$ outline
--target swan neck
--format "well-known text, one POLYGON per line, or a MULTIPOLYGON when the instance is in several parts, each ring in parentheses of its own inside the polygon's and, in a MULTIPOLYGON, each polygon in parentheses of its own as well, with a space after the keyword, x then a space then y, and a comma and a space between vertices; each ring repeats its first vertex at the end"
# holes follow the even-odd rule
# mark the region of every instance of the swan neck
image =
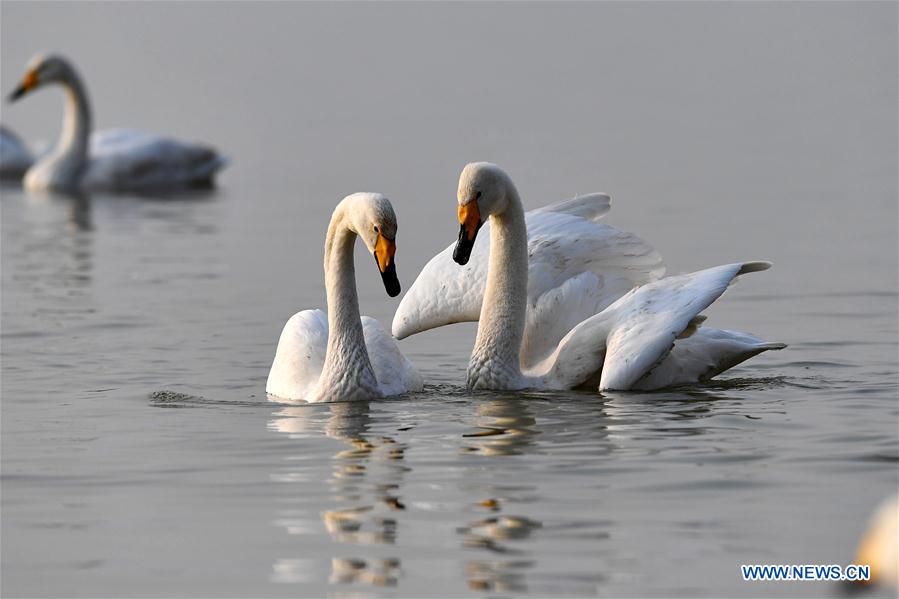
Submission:
POLYGON ((80 79, 76 73, 70 72, 61 83, 65 93, 64 115, 62 133, 54 153, 58 157, 86 163, 88 155, 88 147, 92 124, 91 110, 86 90, 80 79))
POLYGON ((330 223, 326 239, 324 265, 329 331, 325 362, 320 381, 319 388, 325 391, 332 389, 337 393, 342 389, 363 390, 371 394, 378 388, 366 348, 359 307, 355 277, 353 250, 357 234, 347 226, 344 211, 339 206, 330 223))
POLYGON ((469 383, 471 387, 486 386, 493 388, 511 388, 520 387, 522 378, 519 357, 526 317, 527 278, 527 234, 524 210, 519 196, 512 182, 507 181, 507 207, 502 213, 491 216, 490 255, 488 265, 487 282, 479 322, 477 338, 469 366, 469 383), (483 380, 489 370, 492 381, 483 380))

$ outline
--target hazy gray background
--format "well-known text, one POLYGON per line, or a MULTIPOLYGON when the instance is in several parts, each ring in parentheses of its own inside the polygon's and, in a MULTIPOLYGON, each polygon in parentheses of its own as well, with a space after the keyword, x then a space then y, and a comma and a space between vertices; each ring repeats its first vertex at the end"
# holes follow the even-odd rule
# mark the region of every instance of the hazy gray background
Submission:
MULTIPOLYGON (((212 141, 234 157, 222 185, 253 188, 235 211, 256 208, 276 185, 293 201, 320 206, 319 223, 336 200, 355 190, 380 190, 394 199, 402 222, 401 253, 409 278, 436 249, 430 239, 453 237, 452 205, 458 173, 468 160, 491 160, 508 168, 530 207, 593 190, 609 191, 614 199, 614 222, 627 229, 650 213, 659 226, 652 239, 676 270, 701 266, 684 259, 702 248, 710 263, 765 256, 779 265, 760 285, 811 290, 870 286, 868 263, 895 259, 896 215, 896 7, 891 3, 743 3, 409 4, 168 3, 162 7, 145 3, 5 3, 3 7, 2 90, 11 90, 32 54, 56 49, 74 58, 89 83, 98 127, 128 126, 212 141), (830 260, 835 277, 810 277, 810 261, 830 260), (870 253, 859 254, 860 234, 870 253)), ((3 111, 4 121, 31 139, 55 140, 60 120, 59 93, 47 91, 3 111)), ((296 239, 281 238, 275 250, 297 252, 296 239)), ((895 289, 895 277, 882 287, 895 289)))
MULTIPOLYGON (((897 5, 885 2, 462 3, 3 3, 0 7, 0 91, 12 91, 33 53, 58 50, 75 60, 88 85, 97 127, 132 127, 213 143, 233 159, 213 196, 168 201, 100 196, 81 202, 2 189, 3 595, 297 595, 359 590, 401 595, 511 589, 542 594, 728 595, 829 593, 827 585, 751 586, 738 579, 739 563, 848 563, 867 514, 896 485, 897 227, 897 5), (399 216, 398 267, 405 289, 425 262, 456 237, 455 190, 459 170, 472 159, 496 161, 510 172, 530 208, 595 190, 613 195, 608 223, 638 233, 659 248, 673 273, 744 259, 772 259, 775 269, 749 278, 709 310, 712 325, 749 330, 792 346, 733 371, 727 384, 672 394, 626 395, 565 394, 526 400, 501 394, 469 396, 461 387, 474 328, 467 325, 417 336, 401 346, 435 386, 407 400, 354 408, 323 406, 287 409, 264 402, 264 382, 281 325, 297 309, 323 305, 321 246, 330 211, 342 196, 365 189, 390 196, 399 216), (344 456, 353 439, 386 437, 403 447, 403 461, 375 454, 344 456), (336 534, 321 514, 361 507, 361 534, 336 534), (496 515, 476 506, 488 497, 503 497, 501 514, 528 519, 532 525, 475 524, 496 515), (363 559, 350 587, 336 558, 363 559), (462 437, 485 427, 505 429, 495 437, 462 437), (162 389, 187 396, 148 396, 162 389)), ((46 89, 2 110, 2 121, 32 143, 55 140, 61 123, 61 92, 46 89)), ((369 257, 359 250, 357 272, 363 311, 389 323, 397 303, 386 295, 369 257)))

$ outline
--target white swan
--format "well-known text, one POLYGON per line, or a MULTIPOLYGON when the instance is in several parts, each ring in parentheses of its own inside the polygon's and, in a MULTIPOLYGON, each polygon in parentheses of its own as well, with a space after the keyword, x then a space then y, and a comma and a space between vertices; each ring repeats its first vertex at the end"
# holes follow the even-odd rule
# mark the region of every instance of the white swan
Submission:
POLYGON ((394 256, 395 252, 396 219, 390 201, 379 193, 356 193, 343 199, 333 213, 326 236, 324 264, 328 315, 320 310, 304 310, 291 317, 282 331, 266 387, 268 393, 278 399, 313 402, 363 400, 421 390, 423 381, 412 365, 400 352, 394 340, 374 319, 360 316, 355 280, 353 250, 356 239, 359 235, 374 256, 388 293, 392 298, 400 293, 400 285, 396 275, 394 256))
POLYGON ((7 179, 20 178, 23 174, 32 164, 34 159, 31 153, 21 138, 8 128, 0 125, 0 178, 7 179))
POLYGON ((25 174, 24 185, 30 190, 87 188, 99 190, 128 191, 206 186, 210 185, 216 172, 226 164, 224 158, 208 147, 129 130, 100 131, 91 135, 92 117, 86 89, 73 66, 63 57, 51 55, 33 58, 20 84, 10 95, 10 101, 15 101, 31 91, 47 84, 56 83, 64 88, 66 95, 62 134, 54 149, 35 163, 25 174))
POLYGON ((870 580, 863 583, 878 585, 886 589, 899 590, 899 495, 895 495, 883 501, 871 517, 867 529, 861 539, 856 556, 852 563, 859 565, 868 565, 870 569, 870 580))
MULTIPOLYGON (((706 379, 764 350, 783 348, 782 344, 766 343, 750 334, 697 328, 704 318, 698 314, 714 301, 737 275, 769 268, 769 262, 748 262, 716 267, 694 273, 655 280, 660 266, 641 244, 639 266, 648 282, 609 302, 606 277, 589 270, 565 270, 568 249, 576 253, 582 237, 573 227, 566 238, 560 238, 552 250, 550 262, 563 264, 552 270, 542 265, 544 246, 528 243, 527 221, 517 190, 508 175, 497 166, 487 163, 467 164, 460 178, 458 195, 461 232, 452 257, 460 264, 467 264, 478 232, 486 219, 491 219, 490 248, 477 337, 468 368, 468 385, 473 388, 504 389, 542 388, 561 389, 592 385, 602 390, 654 389, 706 379), (539 295, 529 284, 529 268, 552 282, 539 284, 539 295), (539 349, 521 354, 526 324, 530 322, 531 345, 539 349)), ((403 305, 393 328, 401 333, 432 328, 416 319, 418 305, 403 305)), ((438 283, 430 277, 437 267, 419 276, 408 295, 414 298, 436 291, 438 283)), ((476 292, 483 278, 462 284, 463 289, 476 292)), ((458 281, 450 280, 440 284, 453 288, 458 281)))

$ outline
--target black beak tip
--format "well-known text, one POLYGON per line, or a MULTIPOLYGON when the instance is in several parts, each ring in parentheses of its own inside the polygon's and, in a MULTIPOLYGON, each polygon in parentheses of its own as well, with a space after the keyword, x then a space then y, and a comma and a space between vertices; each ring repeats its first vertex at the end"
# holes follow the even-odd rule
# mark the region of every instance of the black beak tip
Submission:
MULTIPOLYGON (((475 239, 468 240, 464 224, 460 229, 458 240, 453 252, 453 260, 460 265, 466 265, 469 261, 471 252, 473 248, 475 239)), ((477 230, 474 235, 477 236, 477 230)))
POLYGON ((391 259, 390 263, 386 269, 381 274, 382 278, 387 294, 391 297, 395 297, 401 293, 401 286, 396 273, 395 262, 391 259))
POLYGON ((453 257, 454 261, 460 265, 466 265, 470 258, 470 249, 461 247, 463 243, 459 242, 453 252, 453 257))
POLYGON ((14 102, 23 96, 25 92, 24 88, 20 86, 17 88, 7 96, 7 100, 10 104, 14 102))

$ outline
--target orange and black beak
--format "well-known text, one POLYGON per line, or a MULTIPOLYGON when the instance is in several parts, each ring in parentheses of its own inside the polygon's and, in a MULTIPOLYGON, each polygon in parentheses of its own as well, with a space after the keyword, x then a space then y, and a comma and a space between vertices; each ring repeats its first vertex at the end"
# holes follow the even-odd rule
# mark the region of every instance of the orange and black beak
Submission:
POLYGON ((394 239, 388 239, 379 233, 376 241, 374 255, 379 270, 387 293, 391 298, 396 296, 401 292, 401 287, 396 272, 395 261, 396 245, 394 239))
POLYGON ((481 219, 476 199, 464 205, 460 205, 458 209, 458 215, 461 226, 458 240, 453 253, 453 258, 459 265, 465 265, 469 260, 477 233, 483 223, 481 219))
POLYGON ((18 87, 9 95, 8 99, 10 102, 14 102, 29 92, 37 87, 38 83, 37 72, 33 69, 28 71, 18 87))

